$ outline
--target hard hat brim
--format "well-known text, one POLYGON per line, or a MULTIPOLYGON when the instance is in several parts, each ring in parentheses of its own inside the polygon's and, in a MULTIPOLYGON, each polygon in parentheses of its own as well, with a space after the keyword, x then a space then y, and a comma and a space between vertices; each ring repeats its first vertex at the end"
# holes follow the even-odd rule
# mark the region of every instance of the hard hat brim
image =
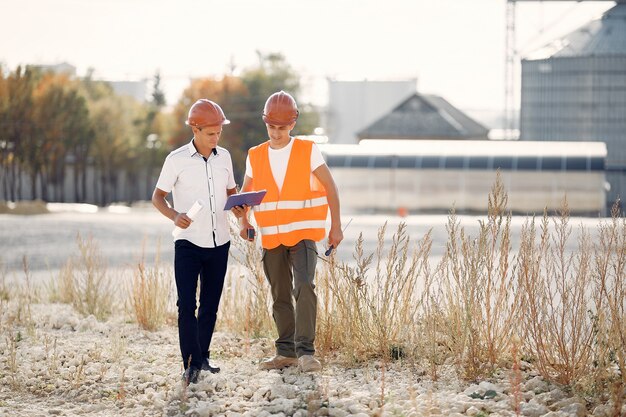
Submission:
POLYGON ((269 125, 280 126, 287 126, 297 121, 296 120, 296 119, 287 122, 283 121, 274 120, 269 118, 264 115, 263 114, 262 118, 264 122, 265 123, 269 125))
MULTIPOLYGON (((191 127, 202 128, 208 126, 212 126, 210 125, 203 125, 201 126, 189 123, 189 122, 187 119, 185 122, 186 125, 191 127)), ((231 123, 231 121, 227 119, 224 119, 220 125, 227 125, 231 123)))

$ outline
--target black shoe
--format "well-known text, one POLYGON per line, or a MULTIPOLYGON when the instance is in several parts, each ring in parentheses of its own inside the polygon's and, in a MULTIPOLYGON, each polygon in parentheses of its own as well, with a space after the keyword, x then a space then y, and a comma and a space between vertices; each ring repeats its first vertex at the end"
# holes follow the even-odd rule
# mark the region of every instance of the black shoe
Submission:
POLYGON ((215 374, 220 372, 220 368, 218 367, 211 366, 208 358, 204 358, 202 362, 202 370, 211 372, 211 373, 215 374))
POLYGON ((201 370, 195 367, 192 366, 185 370, 185 371, 183 375, 183 381, 188 385, 193 383, 193 384, 197 383, 201 372, 201 370))

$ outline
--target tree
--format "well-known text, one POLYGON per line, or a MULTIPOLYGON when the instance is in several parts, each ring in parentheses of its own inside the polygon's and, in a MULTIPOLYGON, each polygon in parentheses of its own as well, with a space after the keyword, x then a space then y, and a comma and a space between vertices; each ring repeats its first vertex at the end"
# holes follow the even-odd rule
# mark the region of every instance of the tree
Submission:
POLYGON ((143 141, 138 131, 139 125, 136 121, 140 119, 141 106, 131 98, 112 95, 98 100, 90 104, 90 116, 94 134, 94 140, 91 149, 91 156, 100 178, 94 179, 94 187, 98 196, 98 204, 104 206, 114 201, 119 201, 118 188, 119 175, 126 170, 132 169, 132 162, 136 161, 137 153, 145 149, 143 141))
MULTIPOLYGON (((155 166, 157 158, 164 160, 166 149, 162 144, 162 140, 169 128, 168 122, 162 111, 166 103, 165 99, 165 95, 161 88, 161 81, 160 72, 156 71, 153 82, 153 89, 150 102, 147 104, 147 108, 142 135, 145 141, 146 152, 142 152, 142 165, 146 167, 146 192, 150 193, 156 182, 155 175, 155 166)), ((149 199, 149 194, 144 197, 149 199)))
POLYGON ((41 190, 41 198, 47 202, 50 198, 48 194, 49 188, 54 192, 53 200, 64 202, 65 198, 64 188, 67 169, 66 163, 68 158, 75 158, 73 153, 77 146, 90 132, 86 100, 80 95, 77 83, 66 76, 47 73, 42 76, 33 95, 34 101, 33 122, 36 147, 31 149, 30 159, 33 165, 31 174, 34 183, 38 176, 41 190))
POLYGON ((2 168, 4 175, 5 200, 16 201, 22 198, 22 185, 21 180, 22 172, 28 168, 30 162, 26 154, 33 136, 32 128, 33 94, 37 79, 37 75, 32 69, 19 67, 14 72, 3 78, 0 84, 0 143, 2 168))
POLYGON ((96 200, 102 205, 121 200, 131 201, 147 197, 141 193, 140 181, 145 171, 150 181, 154 158, 166 150, 157 149, 159 141, 148 141, 147 138, 163 137, 170 128, 168 118, 161 110, 165 103, 164 95, 160 87, 160 76, 156 72, 152 100, 148 103, 140 103, 129 97, 116 96, 108 83, 92 80, 92 71, 83 79, 75 79, 30 67, 20 68, 6 75, 4 71, 0 72, 0 178, 5 200, 17 201, 23 198, 21 177, 30 182, 30 197, 65 202, 66 176, 73 170, 74 202, 88 201, 87 188, 87 169, 92 167, 95 173, 93 187, 96 200), (120 195, 118 187, 125 184, 126 194, 120 195))

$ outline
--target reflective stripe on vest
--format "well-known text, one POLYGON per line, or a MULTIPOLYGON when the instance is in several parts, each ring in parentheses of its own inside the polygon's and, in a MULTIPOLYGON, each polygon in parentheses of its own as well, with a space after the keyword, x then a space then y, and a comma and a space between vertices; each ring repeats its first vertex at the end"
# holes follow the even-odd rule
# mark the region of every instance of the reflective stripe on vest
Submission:
POLYGON ((326 196, 307 200, 283 201, 262 203, 258 205, 253 207, 253 211, 260 212, 281 209, 299 209, 315 207, 323 206, 328 204, 326 196))
POLYGON ((258 229, 262 234, 267 236, 272 235, 283 233, 288 233, 299 230, 321 228, 325 228, 326 222, 317 220, 306 221, 294 222, 289 224, 274 226, 262 227, 258 229))

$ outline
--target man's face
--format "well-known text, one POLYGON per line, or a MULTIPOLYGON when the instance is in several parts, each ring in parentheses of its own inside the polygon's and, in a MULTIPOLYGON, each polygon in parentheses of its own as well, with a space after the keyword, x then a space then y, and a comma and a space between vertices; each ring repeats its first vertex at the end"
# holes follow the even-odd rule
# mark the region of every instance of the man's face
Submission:
POLYGON ((208 146, 212 148, 216 147, 219 141, 222 130, 222 125, 217 125, 215 126, 205 126, 201 128, 196 128, 194 132, 195 138, 203 144, 208 146))
POLYGON ((295 123, 284 126, 279 126, 270 124, 266 124, 266 126, 269 138, 273 140, 278 142, 283 141, 289 139, 291 130, 295 127, 295 123))

